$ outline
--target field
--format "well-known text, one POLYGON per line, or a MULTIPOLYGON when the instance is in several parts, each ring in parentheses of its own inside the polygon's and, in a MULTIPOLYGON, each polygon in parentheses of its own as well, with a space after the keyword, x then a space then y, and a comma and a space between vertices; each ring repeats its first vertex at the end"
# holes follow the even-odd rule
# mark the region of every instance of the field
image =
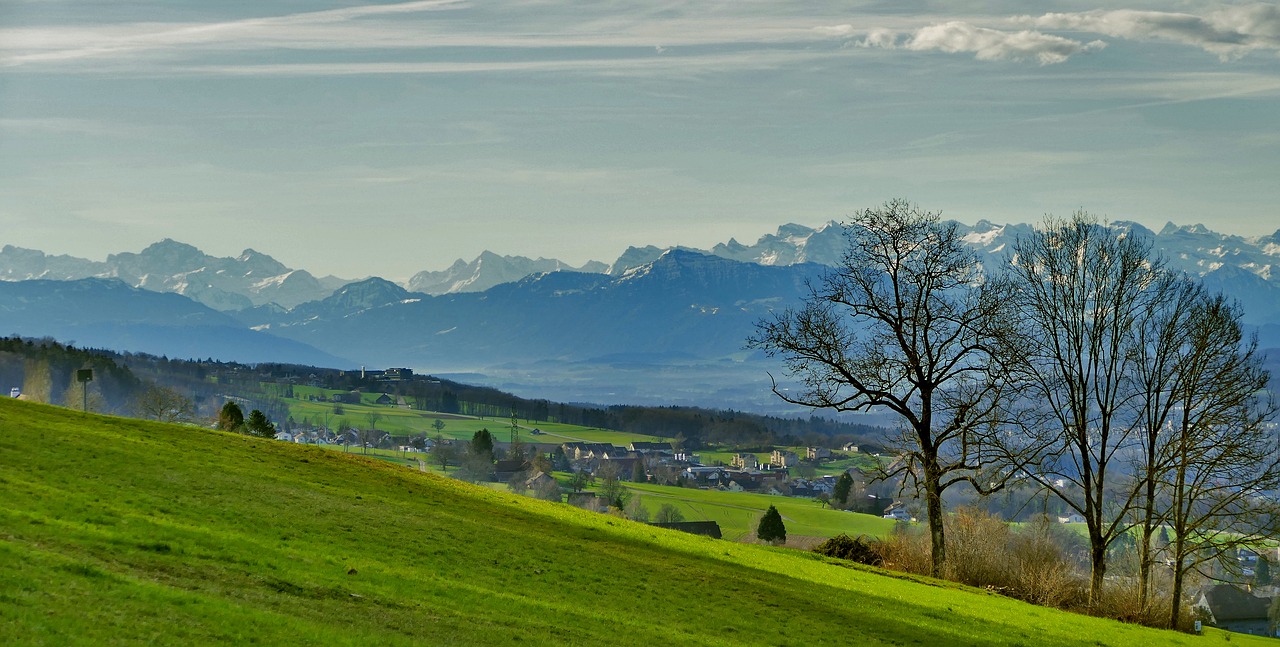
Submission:
MULTIPOLYGON (((509 418, 484 418, 436 412, 421 411, 373 403, 380 393, 363 393, 361 404, 342 404, 343 415, 334 414, 334 403, 306 400, 309 395, 323 395, 327 397, 339 391, 309 387, 294 387, 295 398, 284 398, 292 417, 299 423, 305 420, 317 425, 327 414, 329 426, 336 428, 343 419, 356 428, 368 428, 371 413, 377 415, 376 429, 396 435, 415 435, 421 433, 433 438, 437 433, 432 423, 440 419, 445 425, 440 434, 447 438, 470 439, 477 430, 488 429, 499 442, 506 442, 510 436, 511 422, 509 418)), ((637 434, 544 421, 528 421, 521 419, 516 422, 520 428, 521 438, 527 442, 560 443, 572 441, 607 442, 623 446, 633 441, 660 441, 669 439, 637 434), (529 433, 535 428, 545 433, 536 436, 529 433)))
MULTIPOLYGON (((859 453, 841 459, 824 461, 814 464, 814 476, 837 475, 852 467, 856 467, 868 471, 873 470, 880 459, 868 454, 859 453)), ((739 452, 729 451, 698 451, 697 453, 703 464, 710 465, 721 464, 730 465, 733 457, 739 452)), ((749 452, 754 454, 761 464, 770 462, 771 452, 749 452)), ((806 447, 788 447, 783 449, 793 452, 803 458, 806 451, 806 447)))
MULTIPOLYGON (((443 645, 782 645, 858 644, 1035 645, 1222 645, 1227 635, 1187 636, 1045 609, 952 584, 834 563, 808 553, 711 540, 476 487, 389 463, 325 449, 255 439, 204 429, 80 414, 65 409, 0 399, 0 634, 8 645, 180 644, 443 645)), ((1262 639, 1232 634, 1231 645, 1270 644, 1262 639)))
POLYGON ((687 521, 717 521, 726 540, 734 540, 742 538, 753 532, 761 516, 770 505, 776 506, 782 516, 789 536, 798 536, 827 538, 838 534, 883 536, 892 529, 894 522, 875 516, 834 510, 822 507, 814 500, 743 492, 739 493, 642 484, 628 484, 629 488, 641 496, 645 506, 653 516, 664 503, 674 504, 687 521))

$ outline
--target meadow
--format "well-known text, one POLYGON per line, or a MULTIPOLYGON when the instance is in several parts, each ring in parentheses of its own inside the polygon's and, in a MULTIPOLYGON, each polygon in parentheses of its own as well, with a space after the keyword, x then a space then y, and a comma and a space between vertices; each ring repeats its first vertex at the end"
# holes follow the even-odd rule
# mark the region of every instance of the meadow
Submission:
POLYGON ((695 489, 630 483, 626 486, 641 497, 646 508, 654 515, 663 504, 673 504, 688 521, 715 521, 720 525, 723 537, 728 540, 742 539, 754 532, 760 518, 770 505, 776 506, 783 518, 789 537, 807 537, 828 538, 839 534, 883 536, 892 530, 894 522, 877 516, 836 510, 822 506, 815 500, 753 493, 695 489))
MULTIPOLYGON (((341 404, 342 414, 335 413, 335 403, 309 400, 309 396, 331 397, 338 390, 299 386, 294 388, 295 398, 282 398, 289 408, 289 414, 300 425, 304 420, 316 425, 326 421, 335 429, 343 419, 356 428, 368 428, 371 413, 377 416, 376 429, 399 436, 425 434, 433 439, 438 432, 433 425, 438 420, 445 424, 439 434, 446 438, 469 440, 478 430, 487 429, 502 443, 510 438, 511 418, 483 417, 418 410, 374 403, 381 393, 362 393, 360 404, 341 404)), ((576 441, 610 443, 624 446, 633 441, 661 441, 670 439, 639 434, 553 422, 517 419, 522 440, 528 442, 559 443, 576 441), (531 435, 532 429, 538 429, 543 434, 531 435)))
POLYGON ((78 413, 57 407, 0 399, 0 629, 7 645, 185 644, 431 645, 784 645, 861 644, 1038 645, 1262 645, 1263 639, 1211 631, 1204 636, 1177 634, 1041 608, 962 586, 837 562, 808 553, 697 537, 478 487, 363 456, 203 429, 78 413))

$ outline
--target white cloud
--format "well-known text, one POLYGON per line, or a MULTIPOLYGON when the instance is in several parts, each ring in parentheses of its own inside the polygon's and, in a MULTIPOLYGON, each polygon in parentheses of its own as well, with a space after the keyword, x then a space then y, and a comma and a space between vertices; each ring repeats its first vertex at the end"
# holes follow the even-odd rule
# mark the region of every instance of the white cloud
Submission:
POLYGON ((1280 50, 1280 6, 1267 4, 1222 7, 1203 16, 1185 13, 1126 10, 1098 10, 1074 13, 1051 13, 1038 17, 1024 16, 1013 19, 1015 23, 1043 29, 1087 32, 1140 41, 1163 40, 1199 47, 1226 60, 1239 57, 1253 50, 1280 50))
POLYGON ((859 46, 891 49, 897 47, 914 51, 940 51, 948 53, 973 53, 978 60, 990 61, 997 60, 1025 61, 1033 60, 1043 65, 1065 62, 1072 55, 1105 47, 1102 41, 1083 42, 1030 30, 1012 32, 976 26, 962 21, 951 21, 921 28, 906 35, 905 40, 899 43, 898 35, 886 30, 872 30, 859 46))
POLYGON ((896 47, 897 43, 898 35, 891 30, 885 29, 878 29, 870 31, 863 40, 857 44, 862 47, 875 47, 887 49, 892 49, 896 47))

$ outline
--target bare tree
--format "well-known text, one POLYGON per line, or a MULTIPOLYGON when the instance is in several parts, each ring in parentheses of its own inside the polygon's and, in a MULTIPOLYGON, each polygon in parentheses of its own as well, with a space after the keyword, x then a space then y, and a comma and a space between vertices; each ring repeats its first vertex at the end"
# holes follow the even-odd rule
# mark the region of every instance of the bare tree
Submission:
POLYGON ((1102 591, 1108 545, 1130 526, 1128 514, 1139 491, 1130 484, 1129 492, 1115 497, 1112 472, 1124 467, 1123 458, 1134 447, 1134 390, 1127 378, 1138 358, 1134 351, 1136 324, 1155 301, 1154 285, 1162 272, 1160 263, 1151 259, 1149 243, 1106 226, 1082 212, 1066 220, 1048 217, 1043 227, 1015 242, 1011 275, 1018 294, 1019 317, 1022 323, 1018 347, 1023 354, 1014 375, 1021 383, 1022 423, 1027 443, 1044 449, 1026 467, 1028 474, 1085 518, 1090 546, 1091 574, 1090 603, 1096 604, 1102 591))
POLYGON ((1178 378, 1171 388, 1174 410, 1166 448, 1168 457, 1161 484, 1167 489, 1170 505, 1166 520, 1173 534, 1169 549, 1174 575, 1169 623, 1175 628, 1179 620, 1184 577, 1190 571, 1222 558, 1240 546, 1249 546, 1271 537, 1280 525, 1280 507, 1272 495, 1280 486, 1280 457, 1273 437, 1265 431, 1267 423, 1276 417, 1276 404, 1265 391, 1269 378, 1256 351, 1256 339, 1245 341, 1240 324, 1241 309, 1220 296, 1203 296, 1191 311, 1177 356, 1178 378))
POLYGON ((1135 405, 1138 409, 1136 437, 1140 451, 1136 452, 1133 469, 1139 494, 1136 502, 1137 510, 1139 574, 1139 604, 1144 613, 1148 610, 1155 553, 1154 548, 1155 533, 1163 526, 1161 477, 1175 457, 1168 446, 1172 436, 1168 430, 1177 400, 1175 396, 1182 378, 1179 356, 1196 304, 1204 295, 1203 287, 1188 277, 1165 272, 1152 287, 1158 293, 1147 311, 1137 322, 1133 347, 1135 358, 1131 379, 1136 394, 1135 405))
POLYGON ((432 457, 435 462, 439 463, 442 471, 446 470, 449 464, 457 462, 458 451, 452 441, 447 441, 439 435, 437 435, 431 451, 432 457))
POLYGON ((22 392, 29 400, 46 403, 52 403, 53 377, 52 370, 47 360, 25 359, 24 366, 22 392))
POLYGON ((193 419, 195 411, 194 402, 172 387, 160 386, 156 385, 146 389, 137 395, 133 402, 133 409, 135 414, 143 418, 165 422, 188 422, 193 419))
POLYGON ((840 264, 815 285, 799 310, 789 310, 759 322, 747 345, 783 359, 788 371, 803 386, 797 393, 782 389, 775 380, 773 392, 787 402, 839 411, 886 409, 897 414, 905 424, 896 448, 905 460, 897 461, 895 473, 904 474, 925 496, 932 547, 932 573, 940 576, 946 559, 942 494, 950 487, 966 481, 983 493, 1002 487, 1000 477, 979 474, 988 457, 982 446, 998 440, 989 433, 1001 410, 1005 381, 998 367, 1002 340, 1007 339, 1004 284, 986 281, 976 255, 963 241, 954 223, 942 223, 938 214, 925 212, 900 199, 856 213, 845 229, 848 244, 840 264))

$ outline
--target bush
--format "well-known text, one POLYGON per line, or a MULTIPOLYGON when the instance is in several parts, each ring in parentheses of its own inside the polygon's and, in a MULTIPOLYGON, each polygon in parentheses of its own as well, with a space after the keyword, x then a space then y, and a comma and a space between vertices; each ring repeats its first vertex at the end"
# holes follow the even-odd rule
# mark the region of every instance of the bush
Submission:
POLYGON ((866 540, 862 537, 853 538, 845 534, 840 534, 825 541, 815 547, 813 551, 826 556, 874 566, 881 566, 884 562, 873 540, 866 540))
POLYGON ((884 567, 905 572, 926 575, 930 573, 932 562, 929 537, 919 528, 905 523, 895 524, 891 534, 876 545, 884 567))
POLYGON ((1086 582, 1076 571, 1072 554, 1077 548, 1081 538, 1044 515, 1023 525, 1011 538, 1010 551, 1014 564, 1010 595, 1035 604, 1063 608, 1082 605, 1087 596, 1086 582))
POLYGON ((972 586, 990 588, 1002 593, 1010 593, 1014 579, 1010 562, 1016 562, 1016 558, 1009 551, 1012 535, 1007 523, 993 515, 972 507, 960 507, 945 520, 947 557, 945 577, 972 586))

